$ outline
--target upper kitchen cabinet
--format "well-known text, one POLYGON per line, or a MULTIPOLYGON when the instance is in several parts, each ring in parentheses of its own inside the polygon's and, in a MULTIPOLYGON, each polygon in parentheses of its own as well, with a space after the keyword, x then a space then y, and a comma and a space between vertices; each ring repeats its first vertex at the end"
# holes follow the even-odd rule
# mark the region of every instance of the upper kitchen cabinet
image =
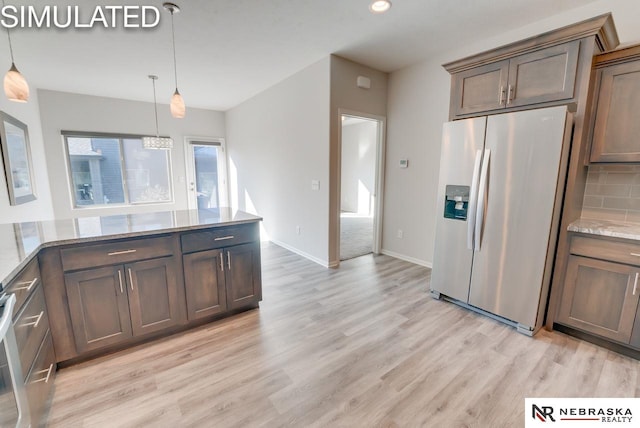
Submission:
POLYGON ((637 119, 637 113, 640 109, 640 45, 598 56, 595 61, 596 69, 595 106, 593 121, 591 155, 590 162, 640 162, 640 123, 637 119))
POLYGON ((577 102, 582 95, 580 84, 590 72, 593 55, 614 48, 618 42, 611 15, 607 14, 576 24, 453 62, 443 65, 451 76, 450 120, 481 114, 540 107, 577 102))

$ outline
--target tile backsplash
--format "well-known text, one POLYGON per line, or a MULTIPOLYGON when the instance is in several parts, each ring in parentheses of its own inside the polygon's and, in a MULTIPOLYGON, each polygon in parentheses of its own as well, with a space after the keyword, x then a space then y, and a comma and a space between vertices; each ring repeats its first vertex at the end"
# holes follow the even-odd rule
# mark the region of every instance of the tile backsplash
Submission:
POLYGON ((586 218, 632 222, 640 223, 640 165, 592 165, 589 166, 582 213, 582 217, 586 218))

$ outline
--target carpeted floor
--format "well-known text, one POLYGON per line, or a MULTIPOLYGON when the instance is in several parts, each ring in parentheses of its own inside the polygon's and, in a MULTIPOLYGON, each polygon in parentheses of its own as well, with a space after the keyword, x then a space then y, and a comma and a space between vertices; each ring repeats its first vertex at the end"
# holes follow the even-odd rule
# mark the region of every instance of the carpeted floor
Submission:
POLYGON ((360 217, 352 214, 344 213, 341 216, 341 223, 340 256, 340 260, 345 260, 361 256, 372 252, 373 240, 373 217, 360 217))

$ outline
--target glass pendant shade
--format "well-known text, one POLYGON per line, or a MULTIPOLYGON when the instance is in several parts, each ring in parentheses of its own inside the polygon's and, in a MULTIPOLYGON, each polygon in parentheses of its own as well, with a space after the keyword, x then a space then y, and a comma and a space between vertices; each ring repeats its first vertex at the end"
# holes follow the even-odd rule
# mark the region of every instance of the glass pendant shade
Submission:
POLYGON ((143 147, 146 149, 173 149, 173 142, 172 138, 155 136, 155 137, 152 136, 148 137, 143 137, 142 139, 143 147))
POLYGON ((174 118, 184 118, 186 110, 185 104, 183 99, 177 88, 176 89, 171 99, 170 108, 171 113, 174 118))
POLYGON ((4 77, 4 88, 5 94, 9 100, 19 102, 27 102, 29 95, 29 87, 27 81, 17 69, 13 62, 10 69, 4 77))

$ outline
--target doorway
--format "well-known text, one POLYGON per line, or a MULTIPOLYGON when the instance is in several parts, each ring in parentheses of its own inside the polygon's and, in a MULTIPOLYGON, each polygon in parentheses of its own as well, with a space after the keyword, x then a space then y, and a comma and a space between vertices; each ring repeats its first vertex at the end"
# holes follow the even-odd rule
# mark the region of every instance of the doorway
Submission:
POLYGON ((379 252, 379 216, 380 210, 379 197, 381 166, 381 153, 383 120, 351 114, 341 114, 341 136, 340 215, 340 261, 379 252))
POLYGON ((228 206, 227 174, 225 145, 223 139, 186 138, 186 151, 188 183, 188 204, 190 209, 215 209, 228 206))

